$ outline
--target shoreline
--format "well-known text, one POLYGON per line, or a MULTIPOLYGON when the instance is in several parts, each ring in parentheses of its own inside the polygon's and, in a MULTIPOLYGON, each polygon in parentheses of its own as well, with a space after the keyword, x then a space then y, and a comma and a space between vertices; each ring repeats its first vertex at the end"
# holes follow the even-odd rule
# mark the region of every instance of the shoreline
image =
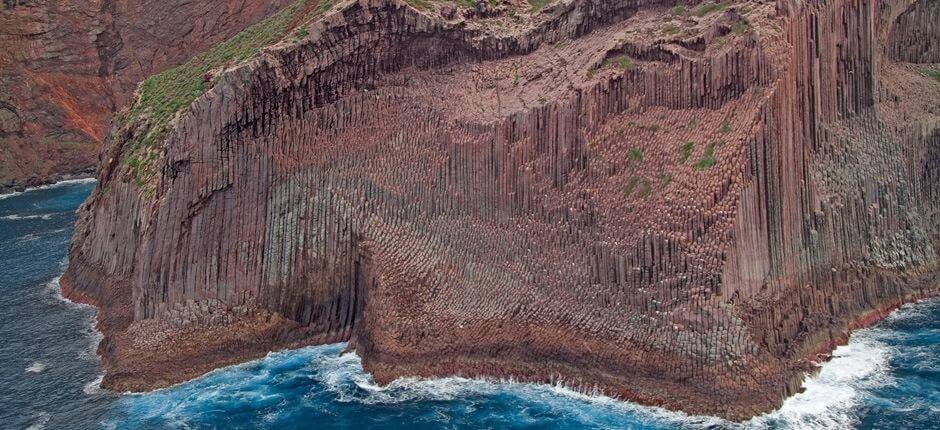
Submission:
POLYGON ((438 375, 424 375, 377 373, 367 365, 368 358, 355 349, 355 339, 348 339, 338 332, 331 336, 304 337, 302 328, 285 326, 286 321, 276 315, 266 318, 265 330, 232 330, 235 326, 225 326, 196 335, 196 340, 236 335, 240 341, 230 348, 207 348, 173 356, 173 351, 186 352, 173 345, 165 345, 163 351, 165 360, 152 361, 145 351, 131 349, 125 332, 109 333, 108 326, 115 327, 114 321, 109 322, 94 298, 69 286, 64 273, 59 289, 64 297, 73 302, 94 306, 97 310, 95 327, 103 336, 96 350, 105 372, 100 388, 115 393, 141 395, 177 386, 230 366, 235 366, 262 359, 270 354, 302 348, 348 342, 344 352, 354 352, 363 362, 363 371, 371 376, 379 386, 386 387, 401 379, 416 378, 429 380, 456 377, 486 381, 509 381, 553 386, 568 381, 567 389, 582 395, 599 394, 624 403, 659 409, 692 417, 713 417, 733 423, 741 424, 770 415, 779 410, 787 400, 804 392, 806 379, 815 377, 834 358, 832 353, 839 346, 847 345, 853 332, 878 324, 907 303, 918 303, 940 297, 936 286, 927 294, 914 294, 904 298, 887 302, 852 319, 841 335, 818 344, 812 353, 792 363, 808 363, 811 367, 793 376, 789 384, 793 387, 787 396, 780 398, 773 409, 760 411, 755 409, 749 414, 689 411, 672 407, 667 403, 632 394, 623 387, 608 387, 577 384, 578 380, 591 380, 589 372, 581 375, 562 375, 551 370, 543 375, 499 375, 476 372, 471 367, 462 372, 438 375), (294 335, 275 341, 272 335, 286 330, 294 335))
MULTIPOLYGON (((636 398, 626 398, 616 394, 617 390, 603 391, 596 387, 592 389, 574 384, 566 384, 564 379, 538 380, 529 378, 499 377, 483 375, 471 376, 460 374, 427 377, 419 376, 402 376, 386 381, 376 380, 374 373, 369 371, 363 366, 361 371, 372 377, 376 385, 384 389, 402 380, 415 379, 419 381, 431 381, 452 378, 458 378, 500 385, 531 384, 553 391, 560 389, 575 397, 599 401, 612 401, 621 406, 647 408, 649 413, 662 417, 676 415, 685 418, 695 418, 707 420, 717 420, 735 425, 743 425, 756 420, 769 419, 782 408, 787 400, 804 392, 803 385, 806 380, 817 376, 825 366, 833 360, 832 352, 840 346, 848 345, 852 334, 857 330, 865 329, 876 325, 908 304, 919 304, 923 302, 940 298, 936 291, 931 295, 897 302, 869 311, 855 320, 846 335, 837 339, 840 343, 830 343, 832 347, 823 361, 814 362, 813 370, 803 373, 800 378, 800 390, 782 399, 778 408, 744 418, 734 419, 717 415, 699 414, 669 408, 661 404, 649 403, 636 398)), ((102 378, 97 378, 97 388, 117 394, 140 396, 170 389, 224 370, 230 367, 239 366, 263 360, 273 354, 286 353, 303 348, 334 345, 346 343, 339 355, 352 352, 362 361, 358 352, 348 347, 350 340, 331 339, 323 342, 306 343, 297 343, 280 348, 263 351, 246 352, 238 357, 229 356, 226 364, 214 363, 210 369, 195 375, 165 385, 143 390, 122 390, 109 387, 102 383, 102 378)), ((96 321, 101 314, 93 300, 78 291, 74 299, 68 297, 72 294, 61 294, 72 303, 96 307, 96 321)), ((105 379, 109 373, 100 345, 107 341, 103 338, 98 349, 98 354, 105 372, 105 379)), ((95 328, 99 333, 104 334, 96 323, 95 328)), ((60 283, 60 291, 64 291, 64 285, 60 283)))
POLYGON ((4 184, 0 185, 0 200, 22 194, 26 192, 51 188, 57 186, 91 180, 97 181, 97 171, 92 169, 76 173, 68 174, 63 174, 41 179, 27 184, 4 184))

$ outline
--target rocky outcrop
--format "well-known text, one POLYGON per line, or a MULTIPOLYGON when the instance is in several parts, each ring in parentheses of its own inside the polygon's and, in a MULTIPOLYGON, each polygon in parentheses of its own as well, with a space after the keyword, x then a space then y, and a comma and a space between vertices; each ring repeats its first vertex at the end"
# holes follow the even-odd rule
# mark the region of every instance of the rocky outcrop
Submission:
POLYGON ((919 18, 920 10, 935 10, 928 0, 755 1, 674 9, 674 1, 563 1, 537 12, 521 13, 510 3, 466 9, 438 3, 421 10, 394 0, 345 1, 248 62, 212 76, 210 88, 174 118, 167 133, 154 141, 152 119, 119 128, 101 166, 98 187, 81 209, 63 287, 67 295, 99 304, 107 387, 138 390, 167 385, 275 348, 347 340, 380 383, 402 376, 468 375, 562 382, 650 404, 738 419, 775 408, 850 330, 876 320, 891 307, 938 292, 940 176, 940 87, 929 75, 932 45, 900 48, 896 41, 924 32, 936 39, 936 22, 919 18))
POLYGON ((103 0, 91 1, 9 0, 0 4, 0 191, 52 181, 65 175, 92 172, 106 134, 111 114, 133 100, 135 86, 145 77, 181 63, 191 56, 224 40, 282 7, 288 0, 268 1, 224 0, 202 1, 103 0))

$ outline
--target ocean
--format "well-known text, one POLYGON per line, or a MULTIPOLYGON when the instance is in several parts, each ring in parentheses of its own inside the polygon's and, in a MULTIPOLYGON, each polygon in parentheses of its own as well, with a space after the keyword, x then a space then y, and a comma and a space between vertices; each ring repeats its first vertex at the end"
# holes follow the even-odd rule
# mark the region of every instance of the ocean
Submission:
POLYGON ((173 387, 144 394, 121 394, 99 389, 102 368, 94 351, 101 336, 93 328, 95 309, 62 299, 57 280, 64 270, 76 209, 95 186, 92 180, 76 180, 0 197, 0 340, 0 429, 155 429, 159 428, 332 429, 738 429, 940 429, 940 300, 934 299, 904 306, 876 326, 855 332, 847 345, 838 348, 817 375, 806 380, 804 392, 788 399, 781 409, 739 424, 712 417, 693 416, 619 401, 597 394, 578 393, 559 386, 449 378, 429 380, 401 379, 385 387, 376 386, 354 353, 343 353, 343 343, 272 353, 259 360, 219 369, 197 379, 173 387))

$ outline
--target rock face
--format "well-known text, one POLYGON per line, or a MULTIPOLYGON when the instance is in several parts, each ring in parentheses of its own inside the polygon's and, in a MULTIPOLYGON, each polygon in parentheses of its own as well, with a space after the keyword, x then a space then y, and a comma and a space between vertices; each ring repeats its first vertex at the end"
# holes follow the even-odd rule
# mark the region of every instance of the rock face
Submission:
POLYGON ((153 125, 132 123, 118 130, 102 162, 97 188, 81 210, 63 286, 69 296, 99 305, 107 388, 140 390, 164 386, 276 348, 348 340, 380 383, 402 376, 468 375, 555 381, 674 409, 741 419, 776 407, 799 388, 803 376, 854 328, 871 323, 901 303, 938 293, 940 237, 940 84, 929 75, 937 67, 938 3, 931 0, 778 0, 674 8, 675 1, 564 0, 532 14, 513 12, 509 3, 470 10, 435 4, 423 10, 392 0, 345 1, 251 61, 225 69, 149 148, 141 143, 153 125))
POLYGON ((0 189, 30 185, 52 180, 58 177, 92 170, 105 138, 111 113, 133 100, 134 88, 143 78, 177 64, 238 32, 276 10, 289 1, 217 0, 193 2, 188 0, 97 0, 93 1, 55 0, 4 0, 0 5, 0 189))

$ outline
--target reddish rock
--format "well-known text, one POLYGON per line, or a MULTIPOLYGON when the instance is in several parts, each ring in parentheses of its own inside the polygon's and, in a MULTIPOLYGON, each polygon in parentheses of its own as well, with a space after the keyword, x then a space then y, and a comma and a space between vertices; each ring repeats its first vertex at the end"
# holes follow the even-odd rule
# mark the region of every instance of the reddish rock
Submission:
POLYGON ((438 10, 419 11, 393 0, 352 1, 304 27, 309 35, 270 46, 257 59, 222 72, 152 149, 155 176, 142 182, 127 161, 144 131, 133 124, 117 131, 101 165, 98 187, 80 211, 63 291, 100 305, 106 388, 142 390, 178 382, 217 366, 255 357, 271 349, 344 340, 362 356, 364 367, 383 383, 400 376, 490 376, 552 381, 681 410, 740 419, 773 409, 798 389, 805 372, 852 329, 873 322, 895 305, 938 293, 940 236, 940 86, 923 72, 933 60, 932 45, 900 45, 913 34, 937 35, 937 21, 919 18, 937 12, 932 0, 749 1, 701 16, 671 17, 671 2, 569 0, 524 17, 497 10, 445 19, 438 10))
POLYGON ((289 0, 264 1, 114 0, 77 1, 71 0, 5 0, 0 6, 0 190, 51 181, 67 175, 92 172, 106 136, 111 115, 132 100, 137 83, 147 76, 173 66, 229 37, 287 4, 289 0))

